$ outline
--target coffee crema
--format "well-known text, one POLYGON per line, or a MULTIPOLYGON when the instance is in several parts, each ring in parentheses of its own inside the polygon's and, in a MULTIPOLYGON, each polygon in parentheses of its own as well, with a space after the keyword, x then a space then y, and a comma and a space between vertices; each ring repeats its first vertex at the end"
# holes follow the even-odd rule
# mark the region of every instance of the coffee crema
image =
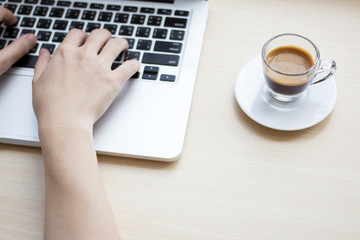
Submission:
POLYGON ((284 46, 273 49, 266 57, 267 62, 275 69, 285 73, 295 74, 304 72, 312 67, 314 63, 312 56, 308 51, 302 48, 295 46, 284 46))
POLYGON ((292 95, 300 93, 306 89, 312 78, 312 73, 308 74, 299 74, 300 73, 304 73, 314 65, 313 57, 308 51, 302 48, 295 46, 282 46, 277 48, 276 48, 269 52, 266 57, 267 62, 275 69, 281 72, 281 73, 276 72, 269 69, 265 68, 265 78, 268 85, 273 91, 284 95, 292 95), (298 74, 300 75, 295 76, 286 74, 298 74))

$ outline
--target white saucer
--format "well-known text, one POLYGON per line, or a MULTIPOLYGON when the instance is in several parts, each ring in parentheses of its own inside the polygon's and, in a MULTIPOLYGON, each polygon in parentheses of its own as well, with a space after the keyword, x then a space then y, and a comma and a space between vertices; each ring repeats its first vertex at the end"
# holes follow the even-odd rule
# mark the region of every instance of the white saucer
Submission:
POLYGON ((274 129, 286 131, 301 130, 315 125, 320 122, 328 116, 335 105, 337 96, 336 84, 334 78, 330 78, 323 82, 314 85, 310 85, 304 94, 298 99, 289 103, 283 103, 276 100, 265 91, 265 82, 262 70, 262 65, 261 56, 257 56, 245 64, 238 75, 235 87, 235 95, 238 103, 242 109, 251 119, 264 126, 274 129))

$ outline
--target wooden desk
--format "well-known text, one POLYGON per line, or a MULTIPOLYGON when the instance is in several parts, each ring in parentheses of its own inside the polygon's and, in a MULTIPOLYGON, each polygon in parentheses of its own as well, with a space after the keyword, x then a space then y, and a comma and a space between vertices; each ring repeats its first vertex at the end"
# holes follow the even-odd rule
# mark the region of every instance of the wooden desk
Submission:
MULTIPOLYGON (((348 0, 341 1, 331 0, 274 1, 264 0, 243 1, 239 0, 210 0, 209 18, 183 155, 179 161, 172 164, 103 156, 99 156, 102 177, 122 235, 123 239, 136 240, 152 239, 161 240, 224 240, 255 239, 267 240, 282 239, 331 239, 348 240, 360 239, 360 81, 359 76, 360 56, 360 2, 348 0), (272 36, 284 32, 295 32, 307 36, 317 43, 324 58, 332 58, 337 61, 338 70, 335 76, 338 90, 338 101, 332 114, 323 122, 309 129, 295 132, 281 132, 268 129, 253 122, 239 108, 234 97, 234 84, 237 73, 248 60, 258 54, 264 42, 272 36)), ((43 231, 44 197, 43 167, 40 149, 6 145, 0 145, 0 239, 41 239, 43 231)))

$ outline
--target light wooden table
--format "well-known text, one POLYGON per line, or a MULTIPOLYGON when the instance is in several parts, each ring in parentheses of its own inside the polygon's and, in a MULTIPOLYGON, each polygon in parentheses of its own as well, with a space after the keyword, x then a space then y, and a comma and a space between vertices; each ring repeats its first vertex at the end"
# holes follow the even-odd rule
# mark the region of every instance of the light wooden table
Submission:
MULTIPOLYGON (((360 239, 360 26, 360 1, 312 0, 291 1, 283 0, 254 0, 250 1, 232 0, 210 0, 209 18, 193 101, 183 156, 175 163, 164 163, 113 157, 99 156, 102 177, 123 239, 189 240, 290 239, 330 239, 349 240, 360 239), (253 122, 239 108, 234 97, 234 85, 237 73, 248 60, 258 54, 264 42, 272 36, 284 32, 294 32, 307 36, 317 43, 323 58, 334 58, 339 66, 335 76, 338 90, 338 99, 334 111, 326 120, 309 129, 295 132, 281 132, 265 128, 253 122)), ((43 233, 44 189, 42 157, 39 149, 7 145, 0 145, 0 239, 41 239, 43 233)))

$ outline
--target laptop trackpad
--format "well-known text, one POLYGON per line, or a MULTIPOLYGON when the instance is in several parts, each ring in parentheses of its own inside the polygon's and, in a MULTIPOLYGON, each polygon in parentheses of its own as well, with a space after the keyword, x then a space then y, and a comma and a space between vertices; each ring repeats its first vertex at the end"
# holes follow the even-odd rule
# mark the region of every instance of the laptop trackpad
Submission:
POLYGON ((5 74, 0 77, 0 137, 9 136, 13 135, 18 136, 23 136, 27 138, 37 138, 38 133, 36 117, 33 111, 32 102, 32 77, 29 76, 5 74))

